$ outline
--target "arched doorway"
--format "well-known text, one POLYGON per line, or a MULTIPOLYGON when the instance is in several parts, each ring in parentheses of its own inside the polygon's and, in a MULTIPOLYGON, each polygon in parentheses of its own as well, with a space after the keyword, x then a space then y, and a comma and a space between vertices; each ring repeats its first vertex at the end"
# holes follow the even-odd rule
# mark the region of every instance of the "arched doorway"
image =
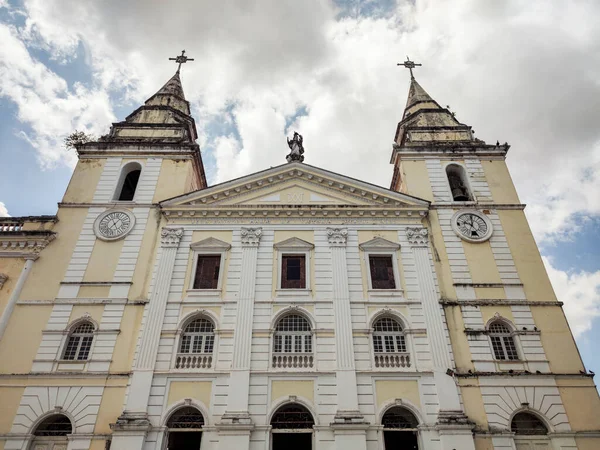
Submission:
POLYGON ((382 419, 382 424, 384 428, 384 446, 385 450, 418 450, 418 421, 412 412, 403 407, 395 406, 386 411, 382 419))
POLYGON ((515 433, 515 444, 517 450, 550 450, 550 440, 548 436, 548 429, 541 419, 534 414, 527 412, 520 412, 515 415, 511 423, 511 431, 515 433))
POLYGON ((68 444, 67 435, 72 434, 72 425, 69 418, 62 414, 56 414, 46 418, 39 424, 34 432, 35 437, 29 449, 42 450, 66 450, 68 444))
POLYGON ((309 410, 300 404, 286 404, 278 409, 273 416, 271 420, 272 432, 272 450, 311 450, 312 446, 314 419, 309 410))
POLYGON ((204 425, 204 418, 202 414, 197 408, 190 406, 185 406, 175 411, 170 417, 167 422, 168 431, 165 437, 167 441, 167 450, 200 450, 202 435, 202 428, 204 425))

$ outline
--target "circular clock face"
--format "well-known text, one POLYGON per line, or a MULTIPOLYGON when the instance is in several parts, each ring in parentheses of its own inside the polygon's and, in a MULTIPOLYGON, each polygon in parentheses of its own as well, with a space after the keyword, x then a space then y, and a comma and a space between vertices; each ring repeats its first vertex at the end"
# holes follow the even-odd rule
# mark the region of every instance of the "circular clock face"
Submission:
POLYGON ((111 210, 101 214, 96 220, 94 228, 97 237, 104 240, 116 240, 122 238, 130 232, 135 222, 135 217, 131 212, 122 210, 111 210))
POLYGON ((487 240, 491 236, 492 230, 492 225, 489 219, 484 215, 476 211, 459 211, 452 219, 452 226, 455 232, 462 238, 471 242, 479 242, 487 240))

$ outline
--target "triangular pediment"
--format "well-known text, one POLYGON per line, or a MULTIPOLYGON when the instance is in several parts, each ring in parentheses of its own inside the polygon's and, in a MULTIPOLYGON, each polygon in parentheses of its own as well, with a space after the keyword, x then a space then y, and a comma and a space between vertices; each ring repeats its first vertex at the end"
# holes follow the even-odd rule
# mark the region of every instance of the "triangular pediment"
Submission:
POLYGON ((163 209, 199 209, 204 210, 208 208, 223 209, 238 208, 242 209, 255 208, 289 208, 314 207, 325 208, 329 207, 370 208, 391 208, 428 209, 429 202, 424 200, 328 171, 301 163, 290 163, 223 183, 161 202, 163 209))
POLYGON ((381 250, 385 250, 394 251, 400 249, 400 244, 396 243, 380 237, 376 237, 359 245, 359 249, 367 251, 381 250))
POLYGON ((303 240, 296 237, 293 237, 277 243, 272 246, 277 249, 294 250, 309 250, 314 248, 314 245, 308 242, 303 240))
POLYGON ((215 238, 210 237, 191 244, 190 248, 195 251, 203 251, 220 252, 229 250, 232 246, 228 243, 215 238))

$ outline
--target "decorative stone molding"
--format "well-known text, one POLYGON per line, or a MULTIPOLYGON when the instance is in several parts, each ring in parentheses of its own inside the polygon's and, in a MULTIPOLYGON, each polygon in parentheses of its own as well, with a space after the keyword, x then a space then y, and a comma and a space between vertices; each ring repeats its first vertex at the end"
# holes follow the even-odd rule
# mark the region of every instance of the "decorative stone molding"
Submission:
POLYGON ((262 228, 247 228, 241 227, 241 241, 243 246, 258 246, 262 235, 262 228))
POLYGON ((327 228, 327 236, 330 246, 346 246, 348 232, 346 228, 327 228))
POLYGON ((183 235, 183 228, 165 228, 167 227, 161 229, 161 243, 162 247, 178 247, 180 241, 183 235))
POLYGON ((411 245, 416 246, 428 245, 429 239, 428 235, 428 231, 426 228, 416 227, 406 227, 406 235, 408 240, 411 245))
POLYGON ((8 279, 8 275, 4 274, 5 273, 0 273, 0 288, 1 290, 4 284, 7 280, 8 279))

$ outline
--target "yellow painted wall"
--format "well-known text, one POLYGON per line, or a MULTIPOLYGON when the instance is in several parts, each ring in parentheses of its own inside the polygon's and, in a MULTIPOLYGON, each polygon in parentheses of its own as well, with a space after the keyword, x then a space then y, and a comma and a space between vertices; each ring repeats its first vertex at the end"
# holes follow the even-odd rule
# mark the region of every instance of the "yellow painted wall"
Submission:
POLYGON ((163 160, 161 166, 158 182, 155 191, 153 202, 156 203, 185 193, 186 187, 186 183, 189 177, 189 173, 192 167, 192 163, 191 160, 163 160))
POLYGON ((580 437, 576 437, 575 439, 578 450, 598 450, 600 447, 600 438, 596 437, 591 438, 580 437))
POLYGON ((65 203, 88 203, 92 201, 98 183, 104 168, 104 164, 106 160, 94 159, 80 159, 77 164, 70 181, 62 201, 65 203))
POLYGON ((425 160, 413 161, 403 160, 401 164, 402 176, 405 181, 408 190, 407 194, 431 201, 433 200, 433 195, 425 160))
POLYGON ((142 243, 139 250, 137 262, 132 279, 132 284, 128 296, 130 300, 134 300, 147 299, 153 269, 156 255, 156 251, 159 241, 159 230, 161 221, 157 208, 149 212, 147 224, 144 233, 142 243))
POLYGON ((294 396, 302 397, 308 400, 312 403, 314 403, 314 384, 313 380, 273 380, 271 384, 271 400, 274 401, 281 398, 281 397, 294 396))
POLYGON ((94 431, 97 434, 111 434, 110 423, 115 423, 117 418, 122 412, 126 389, 125 387, 106 387, 103 392, 103 394, 94 431))
POLYGON ((489 437, 475 436, 475 440, 474 441, 476 450, 494 450, 493 442, 492 441, 491 437, 489 437))
POLYGON ((420 408, 421 407, 418 383, 416 380, 405 381, 393 380, 376 380, 375 383, 378 409, 382 407, 385 403, 398 399, 404 399, 409 401, 414 405, 420 408))
POLYGON ((462 371, 474 370, 474 367, 466 334, 464 332, 464 323, 461 308, 458 306, 445 307, 445 314, 451 341, 453 353, 457 368, 462 371))
POLYGON ((169 384, 169 390, 167 403, 167 407, 187 398, 198 400, 208 409, 210 408, 210 402, 212 387, 212 381, 174 381, 169 384))
POLYGON ((105 241, 96 239, 83 279, 84 282, 99 281, 112 281, 125 240, 121 239, 116 241, 105 241))
POLYGON ((0 273, 7 275, 8 277, 0 291, 0 314, 4 309, 13 291, 15 285, 20 275, 25 262, 24 258, 0 258, 0 273))
POLYGON ((499 274, 489 241, 481 243, 471 243, 464 241, 462 241, 464 251, 473 283, 501 283, 501 279, 499 274))
POLYGON ((442 234, 437 211, 433 210, 429 213, 428 219, 431 232, 430 241, 434 257, 434 262, 439 285, 441 297, 447 299, 456 299, 456 293, 453 284, 453 280, 448 257, 442 234))
POLYGON ((579 353, 567 323, 564 313, 561 307, 537 307, 533 306, 531 309, 534 322, 541 331, 541 340, 547 358, 550 362, 550 368, 553 372, 562 373, 578 373, 583 367, 579 353))
POLYGON ((297 238, 313 244, 314 244, 314 230, 275 230, 274 235, 274 244, 277 244, 291 238, 297 238))
POLYGON ((129 305, 125 307, 121 323, 121 332, 117 337, 112 360, 110 367, 110 372, 125 372, 131 370, 136 345, 143 314, 144 305, 129 305))
POLYGON ((596 430, 600 430, 600 417, 597 412, 600 411, 600 398, 592 379, 557 379, 557 383, 563 404, 565 408, 569 422, 573 431, 596 430))
POLYGON ((9 433, 11 429, 14 418, 20 403, 21 398, 24 391, 24 387, 0 387, 0 433, 9 433))
POLYGON ((516 268, 522 281, 528 301, 551 301, 556 299, 555 295, 536 244, 523 211, 517 210, 498 210, 498 215, 501 221, 504 232, 513 257, 516 268))
POLYGON ((500 203, 515 204, 520 203, 516 190, 506 164, 505 161, 500 161, 496 160, 492 161, 481 160, 482 165, 488 185, 492 194, 492 198, 495 203, 500 203))
POLYGON ((480 388, 477 384, 477 381, 472 379, 467 379, 465 380, 461 380, 461 393, 466 413, 470 420, 474 421, 478 426, 484 429, 488 427, 487 415, 485 411, 480 388))
POLYGON ((59 284, 63 279, 87 214, 87 208, 60 208, 57 214, 59 219, 53 230, 58 234, 57 238, 45 249, 41 253, 40 257, 34 264, 20 296, 20 300, 54 299, 58 295, 59 284))
POLYGON ((52 305, 41 305, 37 306, 23 305, 17 305, 13 311, 9 323, 2 340, 0 340, 0 373, 26 373, 30 371, 33 360, 37 353, 42 336, 42 330, 45 329, 52 310, 52 305), (18 357, 15 357, 15 346, 18 342, 18 357))

